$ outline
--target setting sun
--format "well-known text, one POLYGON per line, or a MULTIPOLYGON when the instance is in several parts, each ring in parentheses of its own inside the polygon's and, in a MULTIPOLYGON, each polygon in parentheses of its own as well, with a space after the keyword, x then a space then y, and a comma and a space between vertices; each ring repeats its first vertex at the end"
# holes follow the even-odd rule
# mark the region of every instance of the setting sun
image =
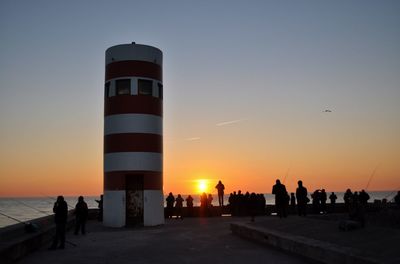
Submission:
POLYGON ((200 179, 202 180, 198 180, 198 185, 197 187, 198 191, 202 193, 203 192, 207 192, 208 186, 208 180, 200 179))

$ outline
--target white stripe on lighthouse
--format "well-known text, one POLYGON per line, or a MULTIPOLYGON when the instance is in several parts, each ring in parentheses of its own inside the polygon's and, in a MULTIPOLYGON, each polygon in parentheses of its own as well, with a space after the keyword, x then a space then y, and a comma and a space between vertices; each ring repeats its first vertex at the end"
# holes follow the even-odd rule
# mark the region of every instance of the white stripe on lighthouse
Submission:
POLYGON ((104 172, 119 171, 162 171, 162 153, 144 152, 117 152, 115 153, 110 153, 104 154, 104 172))
POLYGON ((144 190, 144 225, 147 226, 152 226, 157 225, 164 224, 164 199, 162 190, 144 190))
POLYGON ((121 133, 144 133, 157 134, 162 135, 162 117, 154 115, 146 114, 119 114, 115 115, 106 116, 104 120, 104 135, 116 134, 121 133))
POLYGON ((120 191, 111 191, 107 190, 104 192, 103 211, 103 222, 106 226, 115 227, 120 227, 125 226, 126 212, 126 190, 120 191))
POLYGON ((106 50, 106 65, 114 62, 132 60, 142 61, 149 62, 162 66, 162 59, 163 59, 161 50, 157 48, 150 46, 139 44, 124 44, 120 45, 116 45, 106 50))

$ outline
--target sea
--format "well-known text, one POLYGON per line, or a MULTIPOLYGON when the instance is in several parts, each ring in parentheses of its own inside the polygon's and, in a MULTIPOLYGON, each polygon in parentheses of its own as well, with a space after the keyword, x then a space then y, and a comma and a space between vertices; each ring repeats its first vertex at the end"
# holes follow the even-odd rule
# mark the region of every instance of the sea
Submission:
MULTIPOLYGON (((54 202, 54 200, 49 197, 17 197, 13 198, 10 197, 6 198, 0 198, 0 228, 15 224, 19 222, 26 222, 33 219, 53 214, 52 210, 54 202)), ((372 191, 368 192, 371 198, 368 202, 374 202, 372 201, 386 199, 389 201, 393 199, 397 192, 397 190, 391 191, 372 191)), ((98 204, 95 200, 99 200, 99 196, 85 196, 85 200, 89 208, 98 208, 98 204)), ((77 197, 64 197, 68 205, 69 209, 73 209, 77 202, 77 197)), ((264 194, 266 200, 266 204, 270 205, 274 204, 274 195, 268 193, 264 194)), ((197 194, 192 195, 195 207, 200 205, 200 196, 197 194)), ((344 203, 343 198, 344 192, 335 192, 338 198, 337 203, 344 203)), ((218 200, 217 195, 213 193, 213 205, 218 205, 218 200)), ((229 194, 226 194, 224 200, 226 204, 228 200, 229 194)), ((184 199, 189 195, 181 195, 184 199)), ((328 196, 331 193, 327 192, 328 196)))

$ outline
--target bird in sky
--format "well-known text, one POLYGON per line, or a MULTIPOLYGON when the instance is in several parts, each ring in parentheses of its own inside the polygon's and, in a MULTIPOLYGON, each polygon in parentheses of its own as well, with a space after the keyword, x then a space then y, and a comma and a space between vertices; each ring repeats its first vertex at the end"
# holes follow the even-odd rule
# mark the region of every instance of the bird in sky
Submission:
POLYGON ((333 111, 331 110, 327 109, 323 111, 325 113, 329 113, 333 111))

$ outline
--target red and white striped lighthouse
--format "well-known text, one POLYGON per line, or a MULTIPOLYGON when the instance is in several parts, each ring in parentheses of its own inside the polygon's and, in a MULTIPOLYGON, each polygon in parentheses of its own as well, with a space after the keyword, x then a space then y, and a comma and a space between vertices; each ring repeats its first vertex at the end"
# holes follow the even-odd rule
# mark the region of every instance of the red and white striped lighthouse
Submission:
POLYGON ((119 227, 138 224, 148 226, 164 224, 163 187, 163 164, 162 115, 163 103, 162 66, 162 51, 154 47, 132 43, 113 46, 106 50, 104 128, 104 186, 103 221, 105 226, 119 227))

